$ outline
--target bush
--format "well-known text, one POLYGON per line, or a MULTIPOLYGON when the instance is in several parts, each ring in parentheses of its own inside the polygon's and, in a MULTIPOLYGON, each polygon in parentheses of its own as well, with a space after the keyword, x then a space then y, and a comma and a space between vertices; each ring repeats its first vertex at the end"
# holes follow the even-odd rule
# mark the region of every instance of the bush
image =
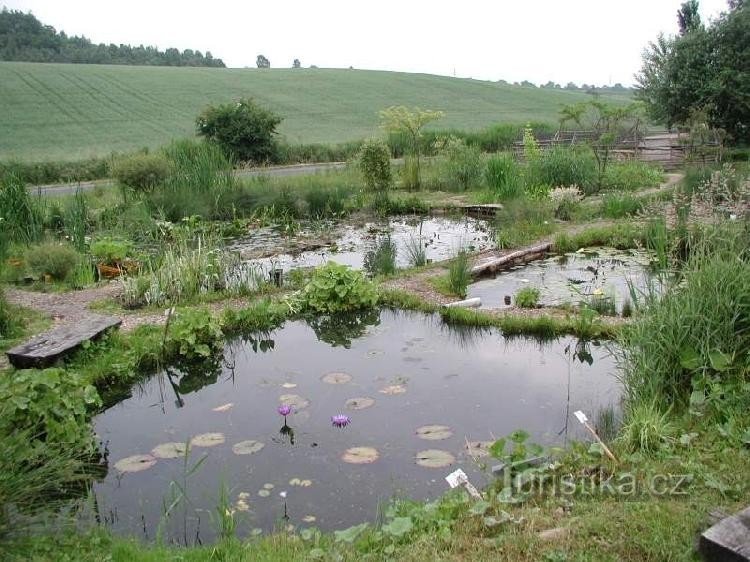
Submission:
POLYGON ((298 296, 298 304, 302 311, 309 311, 319 313, 334 313, 373 308, 377 303, 378 298, 375 286, 364 278, 361 272, 355 271, 346 266, 330 262, 315 270, 311 279, 298 296))
POLYGON ((276 129, 282 119, 275 113, 256 104, 252 99, 245 98, 233 103, 207 107, 198 117, 196 123, 199 135, 215 143, 223 149, 226 155, 235 160, 257 163, 263 163, 275 160, 277 147, 275 139, 276 129))
POLYGON ((157 153, 139 153, 113 160, 110 166, 109 173, 120 185, 128 188, 138 193, 148 192, 164 181, 170 172, 169 162, 163 154, 157 153))
POLYGON ((499 200, 504 200, 519 197, 523 194, 523 183, 518 164, 511 154, 506 153, 492 156, 487 162, 484 176, 486 185, 499 200))
POLYGON ((30 270, 36 277, 41 278, 48 276, 54 280, 61 281, 65 280, 69 274, 76 266, 80 258, 79 254, 68 244, 52 242, 47 242, 39 245, 29 247, 26 251, 24 258, 30 270))
POLYGON ((459 189, 464 191, 478 184, 482 174, 482 163, 481 154, 478 148, 467 146, 463 140, 453 137, 446 140, 444 151, 446 158, 444 165, 445 175, 449 185, 449 189, 455 189, 456 185, 459 189))
POLYGON ((167 342, 170 354, 179 356, 183 359, 190 361, 207 359, 221 349, 223 344, 223 335, 221 322, 212 315, 210 311, 203 309, 188 309, 178 312, 169 330, 169 336, 167 342))
POLYGON ((550 193, 550 199, 554 207, 554 213, 556 218, 565 221, 570 221, 580 206, 580 202, 583 198, 583 194, 578 189, 576 185, 569 187, 561 187, 553 189, 550 193))
POLYGON ((637 198, 629 194, 604 194, 602 200, 602 205, 601 210, 602 216, 615 219, 634 215, 640 212, 643 208, 643 203, 637 198))
POLYGON ((524 287, 518 291, 515 296, 515 302, 518 307, 523 308, 537 308, 540 297, 540 292, 538 288, 534 287, 524 287))
POLYGON ((390 151, 385 143, 376 139, 372 139, 364 142, 360 150, 358 157, 358 165, 363 177, 365 188, 372 193, 381 194, 386 194, 392 186, 392 179, 390 159, 390 151))
POLYGON ((128 242, 109 238, 102 238, 91 243, 91 253, 96 259, 103 263, 113 265, 120 263, 126 258, 130 250, 130 245, 128 242))
POLYGON ((529 161, 526 184, 539 184, 557 187, 578 186, 587 194, 592 193, 596 186, 597 172, 596 163, 592 155, 584 149, 561 147, 555 147, 542 154, 539 158, 529 161))
POLYGON ((637 161, 630 161, 626 162, 614 162, 607 166, 603 182, 603 188, 608 189, 630 191, 648 187, 658 187, 664 180, 664 173, 659 169, 646 163, 637 161))

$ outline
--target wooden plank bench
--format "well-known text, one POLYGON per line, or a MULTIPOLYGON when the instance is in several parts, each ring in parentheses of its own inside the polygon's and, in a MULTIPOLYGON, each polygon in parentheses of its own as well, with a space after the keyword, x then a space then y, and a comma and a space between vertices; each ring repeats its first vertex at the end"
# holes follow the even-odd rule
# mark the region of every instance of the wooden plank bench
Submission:
POLYGON ((121 324, 121 320, 115 317, 92 314, 73 324, 65 324, 33 337, 26 342, 8 350, 6 354, 11 364, 17 368, 28 368, 48 366, 80 346, 85 341, 94 339, 109 329, 117 327, 121 324))

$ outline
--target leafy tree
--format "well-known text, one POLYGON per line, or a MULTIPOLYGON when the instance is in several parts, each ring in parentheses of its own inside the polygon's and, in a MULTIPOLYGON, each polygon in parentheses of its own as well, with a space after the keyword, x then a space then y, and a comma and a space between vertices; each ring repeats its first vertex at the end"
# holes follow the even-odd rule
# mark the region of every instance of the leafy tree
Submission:
POLYGON ((275 140, 276 128, 282 120, 277 114, 256 104, 252 99, 246 98, 233 103, 207 107, 196 119, 198 134, 218 144, 227 155, 241 161, 261 163, 274 159, 277 149, 275 140))
POLYGON ((421 142, 424 126, 443 117, 444 111, 423 110, 418 107, 412 109, 402 106, 392 106, 380 112, 382 128, 388 132, 404 135, 408 140, 415 163, 416 187, 420 186, 420 170, 421 142))
POLYGON ((260 54, 256 57, 256 62, 257 68, 270 68, 270 61, 264 55, 260 54))
POLYGON ((650 117, 669 126, 688 123, 695 111, 705 110, 709 127, 724 129, 735 142, 750 142, 750 9, 739 2, 736 7, 725 13, 707 27, 693 26, 683 35, 671 39, 661 35, 644 52, 641 72, 637 75, 638 89, 636 97, 644 102, 650 117))
POLYGON ((358 164, 361 171, 366 189, 374 193, 380 197, 387 197, 387 193, 393 183, 391 171, 390 156, 390 152, 388 147, 383 141, 376 139, 372 139, 364 142, 360 150, 358 160, 358 164))
POLYGON ((293 68, 301 68, 301 63, 299 59, 297 58, 295 58, 293 62, 293 68))
POLYGON ((163 52, 152 46, 142 46, 93 44, 88 38, 75 36, 69 37, 63 32, 57 32, 54 27, 43 25, 34 15, 3 8, 0 12, 0 60, 10 61, 51 62, 98 64, 225 67, 223 60, 214 58, 209 51, 204 55, 199 51, 187 49, 182 52, 172 47, 163 52))
POLYGON ((702 28, 702 24, 699 13, 699 5, 698 0, 687 0, 681 4, 681 6, 677 13, 678 22, 680 34, 684 35, 692 31, 702 28))

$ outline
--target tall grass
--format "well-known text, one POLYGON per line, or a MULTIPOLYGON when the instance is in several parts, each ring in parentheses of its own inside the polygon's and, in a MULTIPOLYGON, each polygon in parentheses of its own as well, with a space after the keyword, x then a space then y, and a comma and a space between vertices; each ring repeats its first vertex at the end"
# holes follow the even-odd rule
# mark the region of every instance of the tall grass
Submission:
POLYGON ((630 194, 607 193, 602 196, 601 213, 603 217, 615 219, 638 214, 643 208, 643 201, 636 197, 630 194))
POLYGON ((457 250, 455 257, 450 261, 448 275, 448 287, 452 293, 464 299, 467 294, 467 288, 471 281, 470 261, 468 252, 464 249, 457 250))
POLYGON ((490 193, 498 200, 505 200, 520 197, 524 192, 524 187, 519 165, 511 154, 507 153, 495 155, 488 159, 484 175, 485 183, 490 193))
POLYGON ((529 162, 526 172, 526 185, 546 185, 552 187, 558 187, 577 186, 586 194, 592 193, 595 188, 597 177, 596 163, 590 151, 585 148, 555 147, 544 152, 541 157, 529 162))
POLYGON ((407 240, 405 244, 405 251, 409 264, 414 267, 418 267, 423 266, 427 263, 425 243, 421 235, 417 236, 412 235, 407 240))
POLYGON ((380 275, 390 275, 396 272, 396 266, 397 248, 395 243, 390 236, 384 236, 377 242, 375 247, 367 252, 364 259, 364 268, 371 276, 380 275))
POLYGON ((0 257, 2 257, 8 246, 13 243, 30 243, 38 240, 43 236, 44 220, 43 205, 38 201, 33 200, 22 181, 17 176, 10 174, 5 174, 0 181, 0 257))

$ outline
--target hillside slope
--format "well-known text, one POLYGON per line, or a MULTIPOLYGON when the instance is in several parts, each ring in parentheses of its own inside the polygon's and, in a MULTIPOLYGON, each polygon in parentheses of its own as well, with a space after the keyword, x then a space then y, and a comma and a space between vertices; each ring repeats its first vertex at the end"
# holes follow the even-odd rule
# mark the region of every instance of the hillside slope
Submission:
POLYGON ((539 89, 430 75, 375 71, 322 69, 239 69, 86 65, 2 62, 0 66, 0 160, 15 159, 28 161, 50 159, 69 160, 164 144, 173 138, 194 135, 194 118, 206 104, 226 101, 242 96, 250 96, 284 116, 280 130, 288 142, 333 142, 357 139, 377 133, 378 111, 390 105, 402 104, 444 110, 447 116, 439 123, 440 127, 480 128, 496 122, 555 121, 560 106, 589 98, 586 94, 574 91, 539 89))

